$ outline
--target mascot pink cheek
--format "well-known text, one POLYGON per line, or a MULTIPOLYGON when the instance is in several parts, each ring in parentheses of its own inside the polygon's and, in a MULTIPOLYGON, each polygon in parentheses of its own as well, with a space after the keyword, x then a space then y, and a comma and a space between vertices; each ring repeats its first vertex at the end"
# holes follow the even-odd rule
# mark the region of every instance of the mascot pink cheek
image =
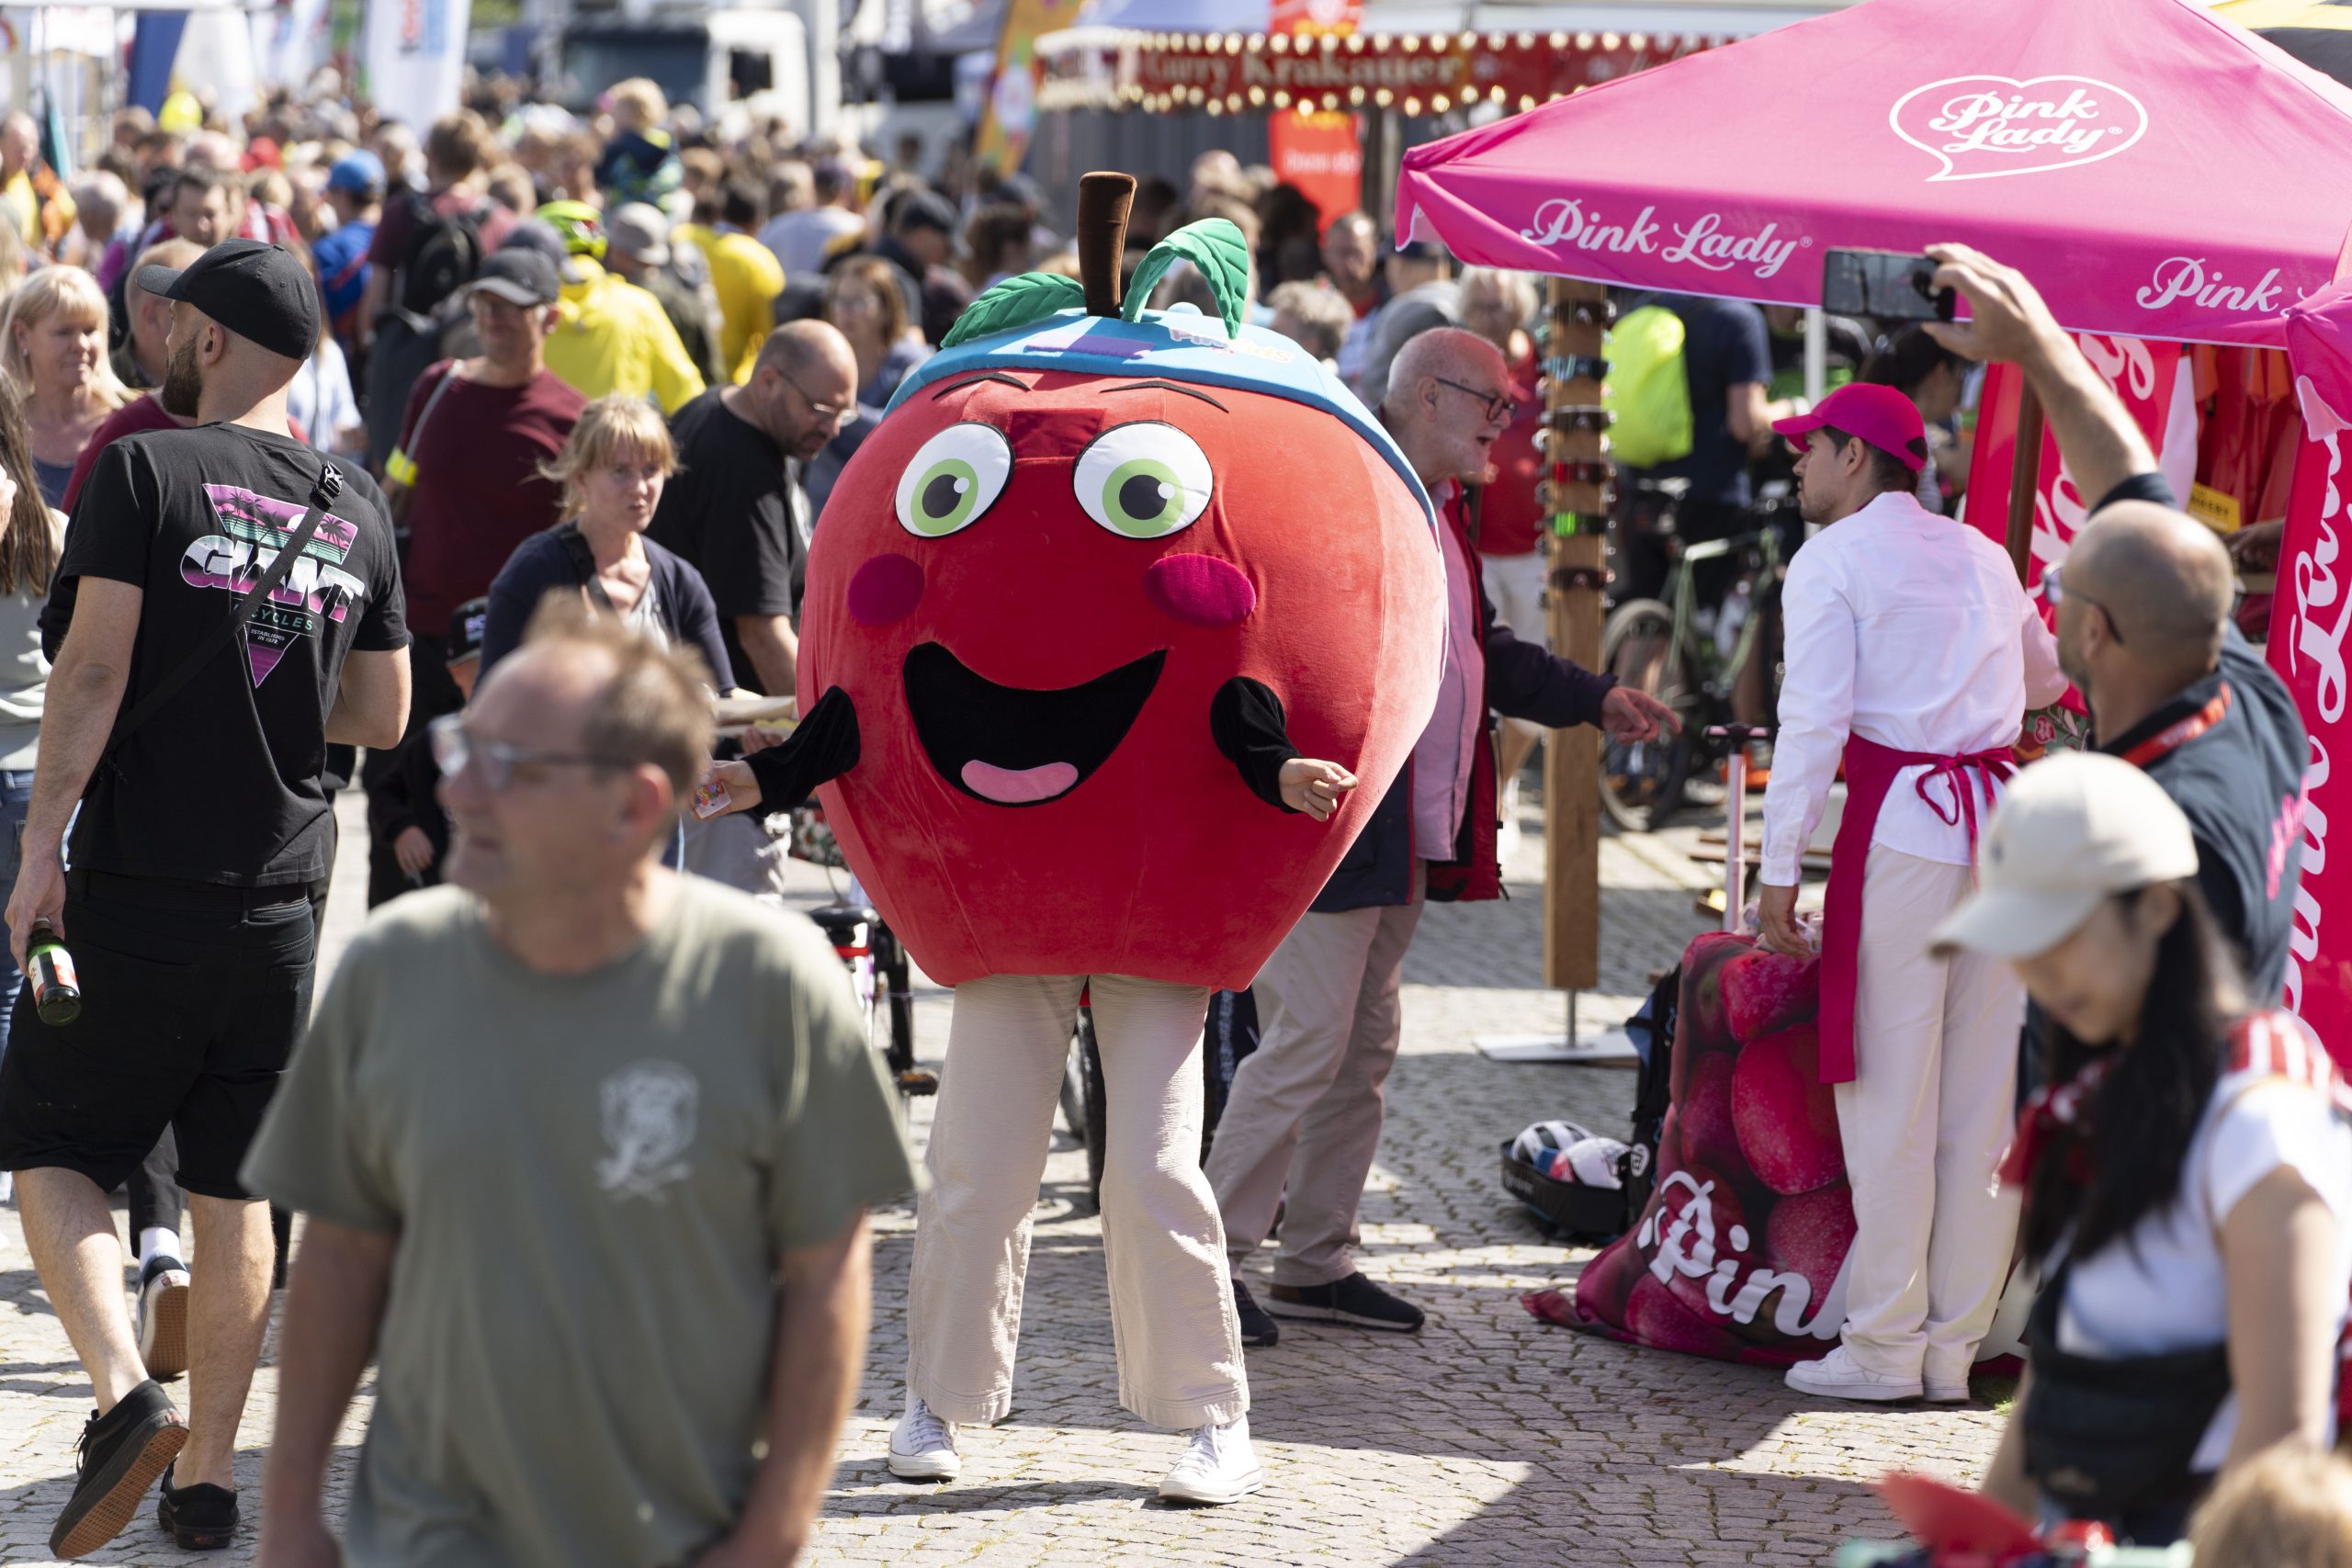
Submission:
POLYGON ((1199 626, 1222 626, 1238 624, 1255 609, 1256 592, 1246 574, 1227 561, 1198 554, 1167 555, 1152 564, 1145 573, 1146 592, 1158 608, 1178 620, 1199 626))
POLYGON ((925 586, 922 568, 909 557, 885 553, 865 562, 853 576, 846 594, 851 617, 863 626, 876 627, 891 625, 911 614, 921 602, 925 586))

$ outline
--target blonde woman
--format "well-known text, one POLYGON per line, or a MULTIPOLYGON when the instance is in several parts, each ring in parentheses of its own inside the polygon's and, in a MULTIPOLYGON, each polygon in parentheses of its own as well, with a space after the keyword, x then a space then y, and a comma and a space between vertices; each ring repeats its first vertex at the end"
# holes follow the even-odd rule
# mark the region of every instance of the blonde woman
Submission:
POLYGON ((22 402, 40 497, 49 506, 61 508, 79 455, 101 424, 133 396, 115 376, 107 356, 107 311, 106 299, 91 275, 77 268, 52 265, 31 276, 9 296, 0 324, 0 363, 11 389, 22 402))
POLYGON ((688 643, 699 649, 713 676, 713 690, 726 693, 735 684, 708 588, 696 569, 645 536, 667 479, 676 468, 675 449, 660 412, 644 400, 615 393, 590 402, 582 412, 563 450, 541 472, 562 488, 562 524, 524 540, 491 585, 481 668, 484 673, 518 645, 529 618, 550 592, 580 592, 594 605, 673 643, 688 643))

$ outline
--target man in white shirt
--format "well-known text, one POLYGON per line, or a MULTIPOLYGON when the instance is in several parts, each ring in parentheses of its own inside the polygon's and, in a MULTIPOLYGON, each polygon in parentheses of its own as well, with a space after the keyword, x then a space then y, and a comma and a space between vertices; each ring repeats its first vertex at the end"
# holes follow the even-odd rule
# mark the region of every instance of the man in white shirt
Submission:
POLYGON ((1763 943, 1779 953, 1809 955, 1794 913, 1800 866, 1843 756, 1849 793, 1836 841, 1823 932, 1819 1066, 1833 1085, 1858 1229, 1847 1266, 1843 1344, 1822 1359, 1791 1368, 1788 1383, 1803 1392, 1871 1401, 1964 1401, 1974 1350, 1990 1325, 2010 1259, 2017 1206, 1994 1187, 1993 1172, 2011 1128, 2021 987, 2000 964, 1974 955, 1930 956, 1928 935, 1971 892, 1975 838, 2011 771, 2023 712, 2055 700, 2065 688, 2053 641, 2000 547, 1979 532, 1925 511, 1913 491, 1928 450, 1918 411, 1893 389, 1852 384, 1773 429, 1801 446, 1799 502, 1806 522, 1826 525, 1793 558, 1783 594, 1786 671, 1765 821, 1760 895, 1763 943))

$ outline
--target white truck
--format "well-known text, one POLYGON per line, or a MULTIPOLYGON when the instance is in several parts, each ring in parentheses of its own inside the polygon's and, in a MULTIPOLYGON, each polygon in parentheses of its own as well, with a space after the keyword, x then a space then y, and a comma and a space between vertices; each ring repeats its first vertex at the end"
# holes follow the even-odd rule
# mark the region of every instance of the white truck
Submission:
POLYGON ((837 51, 838 0, 802 0, 797 6, 711 7, 651 0, 580 0, 557 31, 550 75, 569 106, 584 109, 616 82, 639 75, 655 81, 673 103, 691 102, 713 121, 739 104, 756 112, 776 114, 806 135, 831 131, 840 110, 840 70, 837 51))

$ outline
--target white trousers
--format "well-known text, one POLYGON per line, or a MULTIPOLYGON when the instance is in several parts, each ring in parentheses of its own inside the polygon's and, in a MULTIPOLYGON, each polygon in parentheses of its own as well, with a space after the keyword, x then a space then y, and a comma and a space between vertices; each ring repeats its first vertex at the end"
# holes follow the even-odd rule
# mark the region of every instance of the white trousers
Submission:
POLYGON ((1941 960, 1927 953, 1930 933, 1971 891, 1972 870, 1872 845, 1867 863, 1855 1015, 1856 1079, 1836 1086, 1836 1106, 1859 1226, 1849 1270, 1844 1342, 1856 1362, 1874 1373, 1962 1382, 1994 1317, 2010 1263, 2018 1215, 2017 1194, 1999 1186, 1995 1172, 2013 1129, 2017 1047, 2024 1004, 2023 989, 2007 963, 1963 952, 1941 960))
MULTIPOLYGON (((921 1198, 910 1289, 910 1387, 949 1422, 993 1423, 1009 1414, 1033 1214, 1049 1147, 1051 1124, 1085 976, 990 976, 956 987, 948 1049, 925 1161, 930 1186, 921 1198)), ((1091 1002, 1104 1078, 1107 1142, 1101 1214, 1122 1406, 1151 1424, 1184 1429, 1238 1419, 1249 1407, 1247 1382, 1217 1210, 1198 1159, 1204 1111, 1200 1052, 1207 990, 1121 976, 1092 976, 1091 1002)))
POLYGON ((1331 1283, 1355 1271, 1361 1198, 1377 1152, 1385 1112, 1385 1084, 1401 1044, 1401 965, 1424 908, 1425 866, 1415 861, 1410 901, 1402 905, 1304 915, 1263 968, 1253 987, 1261 1026, 1261 1043, 1238 1067, 1206 1166, 1220 1207, 1234 1275, 1264 1240, 1282 1209, 1281 1249, 1272 1269, 1275 1283, 1305 1287, 1331 1283))

